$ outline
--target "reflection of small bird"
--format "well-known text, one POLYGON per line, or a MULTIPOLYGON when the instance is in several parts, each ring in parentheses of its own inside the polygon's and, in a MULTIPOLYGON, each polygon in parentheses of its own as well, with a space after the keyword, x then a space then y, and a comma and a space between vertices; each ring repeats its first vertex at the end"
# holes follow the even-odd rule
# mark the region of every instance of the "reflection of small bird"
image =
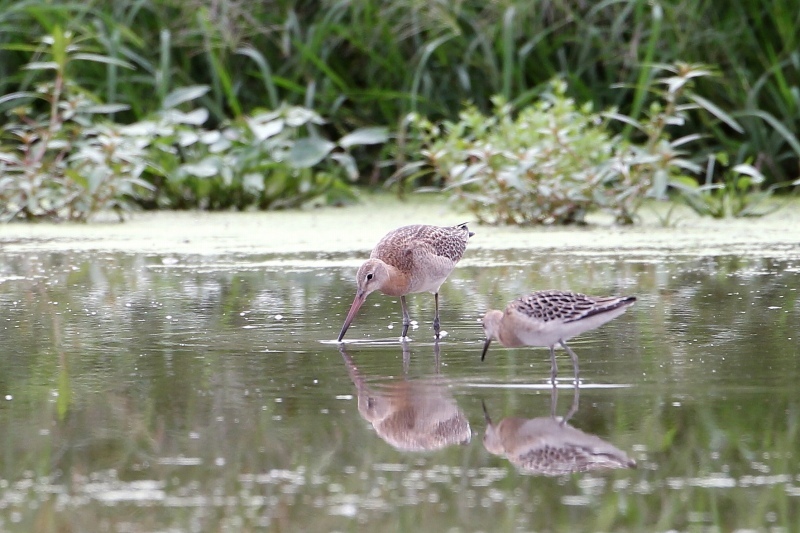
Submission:
POLYGON ((390 296, 400 296, 403 318, 402 337, 406 337, 410 322, 405 296, 411 293, 432 292, 435 299, 435 315, 433 323, 436 339, 440 331, 438 297, 439 288, 453 270, 465 251, 469 237, 473 235, 465 223, 451 227, 442 227, 426 225, 413 225, 401 227, 385 235, 374 248, 368 260, 362 264, 357 273, 357 292, 338 338, 340 343, 357 312, 371 292, 378 290, 390 296))
POLYGON ((577 355, 566 345, 566 340, 586 331, 594 329, 620 315, 636 301, 636 297, 594 297, 578 293, 553 290, 538 291, 510 302, 504 312, 499 310, 489 310, 483 318, 483 327, 487 337, 482 354, 483 361, 491 342, 495 337, 504 347, 537 346, 546 346, 550 348, 551 364, 551 380, 555 381, 557 370, 554 348, 557 342, 569 353, 572 359, 576 382, 579 374, 577 355))
POLYGON ((506 418, 493 425, 484 403, 484 413, 487 426, 483 441, 485 449, 493 454, 505 457, 523 472, 552 476, 603 469, 632 468, 636 466, 636 462, 630 458, 622 451, 595 435, 588 434, 554 417, 544 417, 528 419, 513 417, 506 418))
MULTIPOLYGON (((398 450, 412 452, 438 450, 452 445, 469 443, 472 435, 469 422, 454 400, 445 383, 437 379, 399 380, 380 386, 369 387, 351 358, 341 345, 340 350, 358 394, 358 409, 361 416, 372 425, 379 437, 398 450)), ((411 355, 404 351, 404 359, 411 355)))

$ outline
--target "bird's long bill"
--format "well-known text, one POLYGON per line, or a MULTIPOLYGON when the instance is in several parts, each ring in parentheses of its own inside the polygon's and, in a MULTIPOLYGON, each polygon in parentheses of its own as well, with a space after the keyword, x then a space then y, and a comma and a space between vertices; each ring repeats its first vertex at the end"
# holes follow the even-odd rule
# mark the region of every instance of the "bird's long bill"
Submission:
POLYGON ((341 342, 346 332, 358 311, 366 299, 367 294, 363 293, 357 293, 352 303, 350 310, 349 310, 342 328, 337 340, 337 342, 341 342))
POLYGON ((481 360, 482 361, 484 361, 486 355, 491 342, 492 341, 491 337, 487 337, 485 341, 482 353, 481 360))

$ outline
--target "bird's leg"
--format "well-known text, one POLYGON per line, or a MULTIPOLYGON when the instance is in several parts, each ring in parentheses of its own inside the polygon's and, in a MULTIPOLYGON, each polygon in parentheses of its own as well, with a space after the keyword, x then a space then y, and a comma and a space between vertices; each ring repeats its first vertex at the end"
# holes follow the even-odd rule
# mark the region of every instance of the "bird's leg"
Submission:
POLYGON ((573 363, 574 371, 574 375, 575 383, 577 384, 579 380, 579 371, 578 360, 577 356, 572 349, 568 347, 566 343, 561 339, 560 343, 563 348, 568 352, 571 357, 573 363))
POLYGON ((571 407, 569 411, 566 416, 562 419, 561 424, 562 426, 566 424, 569 419, 577 412, 579 404, 579 384, 577 379, 574 384, 574 389, 573 402, 571 407))
POLYGON ((550 345, 551 368, 551 381, 555 387, 556 382, 557 372, 557 365, 555 355, 554 345, 550 345))
POLYGON ((403 328, 401 338, 406 338, 408 329, 410 324, 410 319, 407 306, 406 300, 404 294, 400 299, 402 309, 403 321, 403 328))
POLYGON ((556 417, 556 409, 558 393, 555 381, 552 382, 551 399, 551 417, 555 419, 556 417))
POLYGON ((434 293, 435 305, 435 314, 433 324, 435 334, 435 338, 438 339, 440 335, 440 330, 439 309, 439 305, 438 292, 434 293))

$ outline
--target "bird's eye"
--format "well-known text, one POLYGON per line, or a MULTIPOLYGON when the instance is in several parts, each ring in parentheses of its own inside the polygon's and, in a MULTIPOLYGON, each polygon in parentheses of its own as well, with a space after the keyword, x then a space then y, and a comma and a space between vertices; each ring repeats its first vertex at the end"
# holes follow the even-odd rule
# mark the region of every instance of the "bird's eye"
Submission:
POLYGON ((370 274, 367 274, 366 279, 369 280, 373 279, 373 275, 374 276, 372 273, 368 273, 370 274))

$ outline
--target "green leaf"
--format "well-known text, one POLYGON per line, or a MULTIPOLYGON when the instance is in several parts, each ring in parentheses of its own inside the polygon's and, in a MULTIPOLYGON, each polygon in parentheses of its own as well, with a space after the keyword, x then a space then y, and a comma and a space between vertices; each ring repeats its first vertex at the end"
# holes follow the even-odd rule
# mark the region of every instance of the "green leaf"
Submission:
POLYGON ((81 60, 114 65, 133 70, 135 70, 135 66, 132 64, 123 60, 98 54, 86 53, 79 53, 72 55, 72 59, 81 60))
POLYGON ((786 127, 786 125, 777 120, 773 115, 761 110, 749 110, 741 112, 735 114, 738 116, 751 116, 760 118, 766 122, 778 132, 791 147, 798 156, 800 156, 800 142, 796 136, 786 127))
POLYGON ((278 97, 273 75, 272 70, 266 57, 253 47, 249 46, 237 48, 236 53, 246 56, 253 60, 258 67, 272 108, 278 107, 279 103, 278 97))
POLYGON ((178 132, 178 136, 177 143, 182 147, 187 147, 192 145, 198 141, 200 137, 196 131, 192 130, 182 131, 178 132))
POLYGON ((164 99, 162 103, 162 109, 171 109, 183 103, 194 100, 203 96, 210 91, 210 87, 206 85, 194 85, 196 86, 183 87, 170 92, 164 99))
POLYGON ((688 94, 688 97, 698 105, 713 115, 739 133, 744 133, 744 128, 732 117, 710 101, 696 94, 688 94))
POLYGON ((242 182, 242 186, 245 191, 252 194, 258 194, 264 191, 265 186, 264 183, 264 179, 262 175, 257 173, 249 173, 244 175, 242 182))
POLYGON ((269 122, 263 123, 252 120, 248 120, 247 123, 254 135, 258 141, 263 141, 280 133, 284 127, 284 119, 277 119, 269 122))
POLYGON ((332 153, 331 158, 338 162, 345 170, 349 179, 353 181, 357 180, 359 176, 357 165, 355 159, 348 153, 344 152, 332 153))
POLYGON ((348 93, 350 89, 343 79, 338 75, 334 69, 330 67, 329 62, 324 59, 314 52, 309 46, 297 39, 292 39, 292 43, 296 46, 304 58, 311 62, 314 65, 332 81, 342 93, 348 93))
POLYGON ((36 53, 40 51, 39 45, 26 44, 20 43, 8 43, 0 46, 0 50, 23 51, 23 52, 36 53))
POLYGON ((388 128, 384 127, 364 127, 356 130, 346 135, 339 140, 339 145, 344 148, 348 148, 357 145, 365 145, 385 143, 389 139, 388 128))
POLYGON ((222 133, 218 130, 213 130, 209 131, 198 132, 199 139, 203 144, 210 145, 219 142, 220 139, 222 139, 222 133))
POLYGON ((429 42, 423 47, 421 57, 417 64, 412 81, 411 90, 411 111, 416 111, 417 102, 420 98, 420 88, 424 75, 424 70, 427 66, 428 59, 436 50, 442 44, 455 37, 454 35, 444 35, 429 42))
POLYGON ((218 173, 218 168, 214 161, 208 159, 204 159, 194 164, 186 164, 181 166, 181 170, 185 173, 200 178, 210 178, 218 173))
POLYGON ((752 178, 753 183, 763 183, 765 179, 764 175, 756 168, 752 165, 743 163, 734 166, 731 170, 735 172, 749 176, 752 178))
POLYGON ((154 185, 147 181, 142 179, 136 178, 128 178, 126 181, 131 184, 140 187, 150 191, 155 191, 158 189, 154 185))
POLYGON ((287 187, 288 177, 284 170, 279 170, 270 173, 265 183, 264 194, 267 198, 274 199, 283 193, 287 187))
POLYGON ((94 114, 109 114, 128 110, 131 106, 124 104, 100 104, 96 105, 88 106, 82 109, 82 111, 87 113, 94 114))
POLYGON ((51 61, 49 62, 31 62, 23 66, 23 69, 28 70, 58 70, 60 65, 56 62, 51 61))
POLYGON ((188 113, 184 113, 180 111, 172 109, 173 110, 167 110, 164 114, 164 118, 175 124, 183 124, 195 126, 200 126, 207 121, 209 114, 208 110, 205 108, 199 108, 188 113))
POLYGON ((698 186, 697 181, 693 178, 689 176, 683 175, 679 175, 673 177, 670 181, 670 185, 676 188, 681 189, 688 191, 694 191, 698 190, 698 186))
POLYGON ((328 140, 317 137, 302 138, 294 143, 289 151, 288 158, 288 163, 297 168, 306 168, 314 166, 323 160, 331 151, 336 145, 328 140))
POLYGON ((0 104, 18 99, 29 98, 36 98, 46 100, 47 98, 43 95, 39 93, 24 91, 20 92, 16 92, 7 94, 0 97, 0 104))
POLYGON ((703 138, 705 136, 701 134, 691 134, 679 138, 674 140, 670 143, 673 148, 676 148, 680 146, 703 138))
POLYGON ((645 127, 638 121, 634 119, 623 114, 618 113, 614 112, 604 112, 600 114, 603 117, 616 120, 630 125, 634 127, 640 131, 645 132, 645 127))
POLYGON ((94 195, 109 175, 109 169, 104 166, 90 166, 87 174, 88 190, 90 194, 94 195))
POLYGON ((312 123, 320 125, 324 124, 325 120, 317 113, 313 110, 298 106, 294 106, 287 109, 285 113, 285 119, 288 126, 295 127, 301 126, 308 123, 312 123))
POLYGON ((0 152, 0 162, 7 164, 15 165, 16 166, 21 164, 21 160, 17 156, 12 153, 0 152))

